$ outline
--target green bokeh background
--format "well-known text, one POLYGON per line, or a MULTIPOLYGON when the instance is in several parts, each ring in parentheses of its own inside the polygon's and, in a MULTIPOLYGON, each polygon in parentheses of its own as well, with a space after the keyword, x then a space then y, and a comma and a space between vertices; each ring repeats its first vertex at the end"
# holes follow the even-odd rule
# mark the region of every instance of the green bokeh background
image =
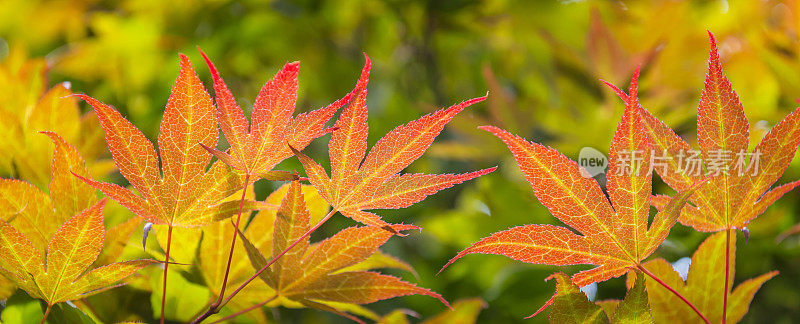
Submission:
MULTIPOLYGON (((478 296, 489 303, 478 319, 482 322, 520 322, 552 296, 554 283, 542 280, 554 271, 575 272, 589 267, 558 267, 525 264, 497 256, 478 255, 465 257, 439 276, 433 276, 455 253, 488 234, 521 224, 558 223, 536 199, 504 145, 475 126, 491 124, 554 147, 575 159, 581 147, 590 146, 606 152, 624 106, 598 79, 624 85, 638 63, 643 65, 640 102, 690 142, 695 142, 695 113, 709 54, 706 29, 716 34, 725 70, 741 99, 755 138, 796 108, 795 98, 800 98, 800 7, 794 1, 513 1, 509 0, 379 1, 170 1, 148 0, 106 1, 53 1, 1 0, 0 5, 0 60, 13 50, 25 50, 31 57, 46 57, 50 69, 49 84, 70 80, 73 91, 84 92, 116 107, 150 138, 156 137, 162 111, 178 68, 178 52, 189 54, 207 87, 211 79, 195 46, 200 46, 215 62, 242 106, 249 108, 261 85, 287 61, 301 61, 298 110, 303 111, 323 106, 350 91, 363 64, 362 51, 373 59, 368 100, 371 145, 394 127, 441 107, 489 92, 490 101, 473 106, 456 118, 425 156, 411 166, 407 172, 461 172, 498 165, 498 172, 440 193, 410 208, 379 213, 390 222, 411 222, 424 228, 420 234, 392 239, 384 250, 410 263, 420 274, 419 284, 442 294, 449 300, 478 296)), ((773 269, 782 272, 759 291, 744 322, 790 322, 800 320, 800 239, 794 236, 777 243, 776 236, 797 222, 798 193, 790 193, 750 224, 750 241, 739 240, 735 284, 773 269)), ((707 235, 677 224, 667 243, 656 254, 671 261, 690 255, 707 235)), ((443 310, 443 306, 426 297, 414 296, 379 302, 368 307, 382 314, 397 308, 411 308, 425 318, 443 310)), ((281 322, 345 321, 314 310, 279 310, 281 322)), ((624 297, 623 278, 599 283, 598 299, 624 297)), ((322 238, 352 223, 340 216, 313 237, 322 238)), ((309 146, 308 153, 318 159, 326 158, 326 137, 309 146)), ((779 183, 800 178, 800 162, 794 161, 779 183)), ((265 181, 256 188, 260 199, 273 188, 265 181)), ((302 169, 292 158, 278 169, 302 169)), ((672 193, 660 181, 654 188, 655 192, 672 193)), ((149 302, 148 296, 136 295, 132 304, 149 302)), ((540 315, 529 322, 545 322, 546 316, 540 315)), ((413 276, 395 272, 414 282, 413 276)))

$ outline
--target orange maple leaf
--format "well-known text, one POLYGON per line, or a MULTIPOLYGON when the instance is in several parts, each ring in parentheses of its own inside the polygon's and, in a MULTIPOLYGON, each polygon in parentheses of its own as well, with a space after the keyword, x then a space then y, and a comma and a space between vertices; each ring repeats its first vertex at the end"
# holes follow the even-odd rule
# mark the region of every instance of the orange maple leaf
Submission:
MULTIPOLYGON (((141 195, 136 195, 129 190, 114 184, 104 183, 81 177, 87 183, 100 190, 113 199, 150 223, 168 225, 163 289, 166 290, 167 272, 173 227, 198 227, 208 225, 215 219, 225 218, 237 212, 241 213, 245 205, 250 209, 255 204, 245 204, 245 201, 221 201, 243 187, 242 175, 221 161, 217 161, 206 171, 212 155, 205 148, 217 145, 218 135, 217 120, 210 97, 193 69, 188 57, 181 54, 179 72, 166 106, 158 138, 161 165, 159 174, 158 158, 151 142, 116 110, 86 95, 78 95, 92 105, 104 131, 107 143, 117 166, 122 174, 141 195)), ((164 305, 167 294, 162 294, 161 322, 164 323, 164 305)))
MULTIPOLYGON (((664 152, 666 167, 654 169, 671 188, 680 191, 690 186, 698 179, 710 175, 711 180, 695 192, 690 199, 692 205, 684 208, 678 221, 699 231, 713 232, 731 229, 741 229, 784 194, 800 185, 799 180, 768 190, 782 175, 791 161, 800 143, 800 108, 796 109, 770 130, 752 152, 748 152, 749 134, 749 123, 736 93, 723 73, 713 35, 709 32, 711 46, 708 71, 697 112, 697 134, 700 150, 696 151, 664 123, 641 107, 641 113, 648 139, 655 152, 664 152), (691 152, 700 153, 708 174, 702 176, 702 166, 698 164, 699 172, 692 172, 689 162, 691 152)), ((661 209, 669 198, 665 196, 657 196, 652 202, 661 209)))
MULTIPOLYGON (((261 273, 259 277, 274 289, 276 296, 283 297, 310 307, 331 311, 336 310, 323 303, 330 302, 364 304, 395 297, 414 294, 424 294, 438 299, 446 305, 450 306, 440 295, 395 277, 369 271, 353 271, 350 267, 366 260, 375 253, 394 233, 380 228, 369 226, 347 228, 327 239, 312 245, 308 237, 303 235, 310 227, 310 219, 305 199, 298 181, 293 181, 277 212, 272 239, 272 255, 277 255, 285 251, 289 245, 300 239, 301 241, 279 259, 266 271, 261 273)), ((245 235, 240 234, 254 269, 262 269, 267 262, 264 255, 245 235)), ((418 228, 411 225, 390 225, 395 233, 418 228)), ((347 315, 339 311, 335 312, 341 315, 347 315)))
MULTIPOLYGON (((213 77, 216 97, 216 110, 220 126, 231 147, 226 153, 207 146, 207 149, 227 164, 250 175, 259 174, 268 179, 288 180, 287 174, 268 172, 276 165, 293 154, 288 145, 302 150, 314 139, 328 133, 324 126, 337 110, 350 101, 355 91, 323 108, 300 114, 292 119, 297 99, 299 62, 288 63, 270 80, 262 88, 254 102, 252 116, 252 124, 248 126, 248 122, 242 110, 237 104, 233 95, 208 57, 201 51, 213 77)), ((368 58, 364 70, 368 71, 371 64, 368 58)))
POLYGON ((103 209, 107 199, 97 201, 94 189, 74 177, 73 173, 88 176, 84 161, 76 149, 55 133, 44 132, 55 144, 50 185, 50 197, 43 194, 30 183, 4 179, 0 180, 0 268, 2 275, 34 297, 44 299, 48 304, 48 311, 56 303, 83 298, 113 288, 114 284, 155 261, 151 260, 135 260, 109 264, 88 271, 101 253, 106 232, 103 223, 103 209))
MULTIPOLYGON (((618 126, 609 151, 609 167, 607 186, 610 202, 594 179, 584 177, 578 164, 551 148, 524 139, 492 126, 481 127, 502 139, 511 151, 539 201, 557 218, 583 235, 578 235, 568 228, 549 225, 525 225, 492 234, 469 247, 450 260, 442 270, 465 255, 475 253, 498 254, 529 263, 558 265, 591 264, 599 266, 576 274, 571 278, 579 287, 620 276, 635 268, 640 268, 640 262, 653 253, 667 236, 686 200, 695 188, 690 188, 676 195, 665 209, 658 213, 648 228, 651 189, 650 150, 638 113, 637 85, 638 69, 631 83, 622 119, 618 126), (641 159, 633 158, 635 154, 642 154, 641 159)), ((553 302, 552 298, 536 314, 553 302)))
MULTIPOLYGON (((299 62, 288 63, 270 80, 262 88, 254 103, 252 117, 252 125, 249 125, 242 110, 236 103, 235 99, 210 59, 201 51, 213 77, 216 97, 216 109, 221 128, 231 146, 227 153, 201 143, 200 145, 226 164, 245 173, 244 186, 248 187, 252 174, 270 180, 290 180, 298 178, 296 174, 280 171, 270 171, 275 165, 292 155, 289 144, 303 149, 314 139, 328 132, 323 127, 338 109, 350 100, 355 90, 341 99, 324 108, 302 114, 292 119, 297 99, 299 62)), ((234 224, 233 238, 229 256, 229 265, 232 259, 235 248, 235 236, 238 230, 245 198, 243 194, 239 211, 234 224)), ((227 268, 222 283, 218 300, 211 305, 210 312, 216 311, 224 296, 230 268, 227 268)), ((368 58, 364 71, 369 69, 370 63, 368 58)))
MULTIPOLYGON (((206 284, 216 296, 220 295, 220 287, 227 269, 226 261, 234 234, 234 223, 222 221, 214 223, 203 228, 203 236, 200 248, 203 252, 199 257, 199 265, 206 284)), ((255 317, 263 316, 258 312, 247 312, 263 305, 274 307, 282 305, 293 308, 298 303, 284 299, 267 300, 276 292, 262 280, 255 280, 228 302, 224 306, 237 315, 245 313, 255 317)), ((273 239, 276 220, 278 216, 277 208, 261 209, 241 231, 242 235, 250 238, 249 242, 260 251, 273 251, 273 239)), ((394 268, 408 271, 416 275, 410 265, 378 250, 364 261, 337 271, 366 271, 381 268, 394 268)), ((252 265, 245 249, 241 244, 236 244, 229 273, 229 284, 240 285, 252 274, 252 265)), ((312 185, 300 185, 310 222, 315 223, 324 217, 329 210, 329 206, 312 185)), ((265 202, 279 206, 292 187, 292 183, 287 183, 268 195, 265 202)), ((330 306, 360 314, 371 311, 354 304, 348 304, 348 308, 342 309, 343 304, 326 303, 330 306)), ((210 318, 210 320, 223 320, 220 318, 210 318)))
POLYGON ((77 95, 93 107, 105 132, 105 137, 114 160, 121 173, 140 194, 136 195, 131 191, 111 183, 104 183, 81 177, 88 183, 150 223, 182 227, 197 227, 209 224, 219 212, 230 216, 237 211, 238 201, 219 203, 242 187, 242 176, 221 162, 215 162, 206 172, 211 156, 202 146, 216 146, 218 134, 213 106, 210 97, 195 73, 188 58, 180 54, 181 68, 165 110, 158 138, 161 167, 159 173, 159 161, 152 143, 134 126, 113 108, 86 95, 77 95))
POLYGON ((329 153, 331 164, 331 175, 329 176, 323 167, 295 148, 291 148, 302 163, 311 183, 318 189, 323 198, 337 211, 350 218, 369 226, 384 227, 389 225, 376 214, 364 211, 366 209, 394 209, 408 207, 443 189, 494 171, 496 167, 463 174, 446 174, 438 175, 416 174, 398 174, 406 167, 423 154, 448 122, 465 108, 475 103, 483 101, 486 97, 471 99, 422 117, 405 125, 398 126, 377 142, 364 158, 367 149, 366 140, 368 133, 366 98, 369 72, 369 60, 357 85, 353 101, 345 108, 336 124, 329 145, 329 153))
MULTIPOLYGON (((664 168, 655 168, 663 180, 675 190, 683 190, 703 176, 710 176, 708 184, 701 187, 689 198, 692 204, 683 209, 678 221, 699 231, 710 232, 725 231, 729 242, 732 230, 746 228, 750 221, 762 213, 772 204, 787 192, 800 185, 799 180, 768 190, 782 176, 800 145, 800 108, 796 109, 770 130, 752 152, 748 152, 749 136, 749 123, 738 97, 722 69, 714 36, 709 31, 710 49, 707 73, 697 112, 697 134, 700 150, 694 150, 671 129, 643 108, 639 107, 648 140, 655 152, 663 152, 664 168)), ((730 278, 725 271, 722 317, 726 317, 730 278)), ((669 197, 660 195, 652 198, 652 204, 662 209, 669 197)), ((618 95, 624 99, 626 95, 617 89, 618 95)), ((731 265, 726 262, 725 270, 731 265)))

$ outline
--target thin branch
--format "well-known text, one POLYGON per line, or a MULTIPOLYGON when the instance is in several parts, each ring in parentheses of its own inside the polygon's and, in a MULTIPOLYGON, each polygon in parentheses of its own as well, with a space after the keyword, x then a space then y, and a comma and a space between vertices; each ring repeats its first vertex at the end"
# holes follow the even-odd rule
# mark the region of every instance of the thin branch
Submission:
POLYGON ((302 235, 298 239, 277 255, 246 281, 242 284, 227 298, 223 302, 221 306, 223 306, 229 302, 233 297, 236 294, 244 288, 253 280, 259 276, 259 275, 273 264, 290 250, 306 238, 313 232, 317 229, 329 219, 337 212, 334 208, 322 219, 314 226, 302 235))
POLYGON ((173 226, 170 224, 168 228, 167 245, 165 253, 164 271, 162 293, 161 310, 160 319, 160 323, 164 324, 165 320, 165 304, 166 298, 167 276, 167 272, 169 263, 169 259, 173 226))
POLYGON ((246 313, 253 310, 261 307, 274 300, 279 296, 277 294, 262 302, 235 313, 219 319, 213 322, 209 323, 210 324, 220 323, 246 313))
POLYGON ((265 265, 247 280, 238 287, 221 303, 215 307, 210 307, 209 310, 191 322, 196 324, 201 322, 210 316, 217 313, 221 307, 223 307, 236 295, 263 272, 267 269, 296 245, 306 238, 334 215, 337 211, 333 208, 327 215, 290 245, 276 256, 275 256, 265 265))
POLYGON ((726 229, 725 264, 725 275, 724 290, 723 294, 724 296, 723 301, 722 316, 722 320, 723 324, 726 323, 726 315, 728 298, 728 294, 730 267, 730 237, 731 229, 726 229))
POLYGON ((223 281, 218 299, 211 305, 211 308, 217 308, 220 304, 224 297, 230 269, 236 241, 238 235, 240 222, 247 191, 248 183, 249 185, 250 174, 245 175, 244 185, 242 195, 239 206, 238 213, 234 227, 234 233, 229 254, 229 256, 223 281))
POLYGON ((692 309, 706 324, 712 324, 694 305, 683 296, 667 284, 661 280, 648 270, 640 264, 638 263, 637 268, 652 278, 657 282, 663 286, 678 297, 692 309))
POLYGON ((44 324, 49 315, 50 312, 52 308, 52 305, 48 303, 48 305, 41 321, 40 324, 44 324))
POLYGON ((209 300, 205 303, 203 307, 202 307, 192 315, 192 318, 196 318, 198 317, 206 311, 204 311, 202 310, 207 308, 205 307, 210 307, 210 305, 214 302, 217 297, 215 296, 211 296, 209 300))

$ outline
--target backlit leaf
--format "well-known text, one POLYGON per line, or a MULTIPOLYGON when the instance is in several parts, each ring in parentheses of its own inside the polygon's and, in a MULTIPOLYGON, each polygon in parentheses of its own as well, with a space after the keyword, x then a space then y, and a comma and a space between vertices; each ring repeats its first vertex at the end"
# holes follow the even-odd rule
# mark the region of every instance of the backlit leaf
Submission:
POLYGON ((286 293, 288 297, 310 299, 317 299, 340 302, 363 304, 406 295, 421 294, 428 295, 439 299, 443 304, 448 303, 437 294, 433 293, 429 290, 401 280, 395 277, 372 272, 345 272, 326 276, 324 280, 319 280, 312 283, 299 290, 291 290, 286 293))
POLYGON ((253 107, 251 126, 229 89, 208 57, 201 52, 212 74, 216 98, 216 110, 220 126, 231 147, 226 153, 209 148, 218 158, 232 167, 252 175, 263 173, 269 171, 280 162, 293 155, 288 145, 302 150, 314 139, 325 134, 324 125, 334 114, 337 110, 351 100, 353 92, 325 107, 293 117, 297 99, 299 62, 288 63, 270 80, 264 85, 256 98, 253 107))
POLYGON ((468 324, 477 322, 477 318, 482 309, 487 308, 487 303, 479 298, 470 298, 468 299, 463 299, 455 301, 452 306, 452 309, 445 310, 441 313, 433 317, 422 322, 425 324, 435 324, 458 323, 468 324))
MULTIPOLYGON (((653 323, 653 320, 648 302, 648 294, 645 289, 645 281, 644 274, 637 270, 636 275, 635 284, 628 291, 624 299, 617 306, 611 319, 612 323, 653 323)), ((686 316, 692 316, 695 314, 689 314, 686 316)))
MULTIPOLYGON (((199 262, 206 285, 214 295, 218 296, 227 265, 227 261, 233 235, 233 224, 229 221, 222 221, 213 223, 203 228, 203 236, 200 247, 199 262)), ((260 210, 253 218, 249 224, 241 226, 243 234, 251 239, 244 242, 251 245, 253 250, 272 251, 273 232, 277 214, 277 208, 292 186, 285 184, 270 194, 262 203, 276 206, 260 210)), ((263 281, 257 280, 252 282, 224 307, 223 311, 228 310, 234 312, 242 310, 259 303, 274 296, 276 292, 263 281)), ((252 264, 243 244, 237 244, 232 258, 228 282, 229 286, 237 286, 243 283, 252 273, 252 264)), ((301 185, 300 189, 303 194, 310 218, 314 221, 320 220, 330 208, 311 185, 301 185)), ((281 305, 284 300, 280 298, 266 305, 271 306, 281 305)), ((295 302, 293 306, 297 308, 300 304, 295 302)), ((247 312, 258 315, 259 312, 247 312)), ((269 271, 263 273, 265 278, 269 271)), ((246 197, 251 195, 250 189, 246 197)))
MULTIPOLYGON (((726 243, 725 232, 720 232, 712 235, 705 240, 693 255, 687 278, 685 282, 666 260, 658 258, 645 263, 644 267, 668 284, 695 305, 711 322, 716 323, 722 322, 722 289, 717 288, 724 285, 725 254, 726 243)), ((647 277, 647 290, 653 317, 656 323, 672 323, 676 322, 697 323, 702 323, 690 308, 681 302, 677 297, 655 281, 647 277)), ((734 290, 732 280, 730 282, 727 311, 727 323, 735 323, 740 321, 746 313, 755 294, 766 281, 777 275, 778 271, 773 271, 740 283, 734 290)), ((735 266, 736 237, 732 234, 730 249, 730 277, 733 278, 735 266)))
POLYGON ((635 285, 629 289, 623 301, 603 302, 590 302, 585 293, 564 274, 559 272, 552 275, 548 280, 554 277, 557 281, 554 300, 549 312, 549 323, 653 323, 650 313, 650 308, 648 304, 648 297, 645 287, 644 275, 636 270, 635 285))
POLYGON ((141 219, 137 217, 132 217, 126 221, 115 226, 109 229, 105 235, 105 239, 103 244, 104 248, 97 260, 94 264, 108 264, 116 261, 120 257, 132 234, 141 223, 141 219))
POLYGON ((609 323, 608 318, 601 307, 589 301, 586 296, 570 279, 565 273, 554 273, 549 279, 556 278, 556 293, 549 311, 549 319, 551 323, 609 323))
MULTIPOLYGON (((691 187, 674 198, 667 208, 657 214, 648 228, 649 202, 651 192, 649 162, 647 156, 637 161, 634 157, 635 152, 650 152, 639 115, 637 92, 638 71, 634 76, 629 91, 629 95, 625 95, 625 109, 609 151, 608 188, 610 203, 595 179, 584 177, 578 164, 551 148, 527 141, 491 125, 482 127, 503 140, 511 151, 539 201, 556 217, 581 234, 577 234, 567 228, 548 225, 526 225, 495 233, 465 249, 447 263, 446 267, 467 254, 477 253, 498 254, 529 263, 560 265, 592 264, 598 267, 572 275, 572 280, 578 287, 620 276, 635 268, 657 248, 668 234, 686 200, 695 187, 691 187)), ((537 313, 553 302, 552 298, 537 313)), ((617 92, 623 92, 612 86, 617 92)))
MULTIPOLYGON (((367 271, 341 271, 347 268, 356 266, 378 252, 378 248, 396 233, 417 228, 409 225, 391 225, 391 231, 369 226, 348 228, 318 243, 311 244, 306 238, 259 277, 275 290, 275 294, 304 305, 333 312, 343 316, 352 316, 345 314, 346 310, 328 303, 364 304, 395 297, 413 294, 424 294, 438 299, 447 305, 440 295, 394 277, 367 271)), ((282 251, 310 228, 310 217, 306 207, 307 203, 298 181, 293 181, 284 196, 276 215, 270 255, 276 255, 282 251)), ((250 238, 256 239, 264 235, 249 228, 247 234, 240 235, 254 269, 261 269, 269 259, 263 254, 264 247, 258 247, 250 238)), ((265 300, 271 296, 264 296, 265 300)))
POLYGON ((50 137, 54 144, 55 150, 53 154, 52 171, 52 177, 50 181, 49 188, 50 197, 57 214, 62 215, 61 217, 68 217, 77 213, 92 205, 96 202, 96 194, 94 189, 86 185, 73 175, 73 173, 83 176, 88 176, 88 171, 85 165, 85 161, 78 151, 58 135, 52 132, 41 132, 50 137))
MULTIPOLYGON (((671 188, 679 191, 689 187, 705 172, 711 176, 709 183, 698 189, 690 200, 695 207, 684 209, 678 221, 699 231, 714 232, 732 228, 744 228, 754 218, 763 213, 768 206, 800 183, 794 182, 768 191, 788 167, 800 143, 800 109, 795 110, 772 128, 751 151, 747 151, 749 139, 749 124, 739 99, 722 70, 715 39, 710 33, 711 46, 708 71, 698 110, 697 134, 703 165, 696 171, 687 167, 691 147, 662 122, 644 109, 640 108, 648 139, 655 152, 664 152, 665 158, 669 161, 665 168, 654 168, 671 188)), ((664 199, 656 199, 652 202, 661 209, 664 205, 664 199)))
MULTIPOLYGON (((99 263, 105 266, 91 270, 103 247, 105 232, 103 216, 104 199, 97 202, 94 190, 74 176, 78 174, 88 175, 83 159, 76 149, 55 133, 44 132, 53 142, 55 146, 52 162, 52 172, 49 197, 28 182, 13 180, 0 179, 0 239, 3 243, 0 249, 0 272, 11 282, 28 292, 31 296, 45 300, 49 305, 82 298, 114 287, 116 283, 153 262, 152 260, 140 260, 109 264, 105 262, 99 263)), ((108 250, 113 255, 119 253, 108 250)))
POLYGON ((88 271, 87 270, 99 254, 102 247, 104 234, 102 210, 105 204, 105 198, 93 206, 68 219, 53 236, 46 251, 47 257, 46 264, 42 262, 42 253, 38 250, 19 232, 6 222, 1 223, 0 238, 4 243, 0 251, 0 267, 5 276, 32 296, 43 299, 50 305, 71 300, 80 299, 113 287, 115 283, 129 276, 140 269, 155 262, 151 260, 139 260, 115 263, 88 271))
MULTIPOLYGON (((452 305, 452 309, 447 309, 436 315, 419 323, 428 324, 439 324, 456 323, 471 324, 477 322, 477 318, 482 309, 485 309, 487 306, 486 302, 479 298, 469 298, 455 301, 452 305)), ((382 317, 377 323, 380 324, 407 324, 412 323, 408 320, 407 315, 415 317, 420 317, 411 310, 401 309, 397 309, 382 317)))
POLYGON ((354 98, 344 110, 335 125, 329 144, 329 153, 331 164, 330 178, 321 166, 296 148, 292 148, 300 160, 311 182, 336 211, 368 226, 383 227, 389 225, 378 216, 363 209, 392 209, 408 207, 443 189, 494 171, 493 168, 458 175, 448 174, 443 175, 401 174, 398 173, 423 154, 448 122, 465 108, 486 98, 482 97, 466 101, 424 116, 405 125, 398 126, 377 142, 367 155, 366 141, 368 133, 366 97, 368 80, 371 64, 369 57, 354 92, 354 98))
POLYGON ((339 272, 374 270, 382 268, 392 268, 404 270, 413 273, 418 279, 418 275, 411 265, 395 257, 378 250, 378 251, 373 254, 363 261, 354 265, 339 270, 339 272))
POLYGON ((123 175, 138 192, 140 196, 133 194, 130 190, 84 178, 84 180, 150 223, 184 227, 197 227, 207 225, 215 218, 221 218, 216 207, 222 200, 241 188, 242 176, 219 161, 206 170, 212 156, 202 146, 213 147, 217 142, 216 118, 211 100, 194 71, 187 56, 181 55, 181 67, 165 109, 158 138, 161 167, 159 173, 159 161, 152 143, 134 126, 111 107, 85 95, 78 95, 93 107, 105 132, 107 142, 115 162, 123 175))

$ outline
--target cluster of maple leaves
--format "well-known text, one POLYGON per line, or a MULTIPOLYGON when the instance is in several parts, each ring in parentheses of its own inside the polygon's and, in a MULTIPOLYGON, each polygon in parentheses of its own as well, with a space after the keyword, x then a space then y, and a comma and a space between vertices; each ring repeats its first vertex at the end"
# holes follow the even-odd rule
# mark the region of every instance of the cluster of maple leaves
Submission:
MULTIPOLYGON (((690 146, 673 131, 641 106, 637 96, 639 71, 637 67, 627 93, 606 82, 625 103, 625 110, 609 150, 609 170, 616 170, 619 164, 626 163, 621 157, 623 152, 642 152, 641 165, 631 172, 607 172, 607 196, 594 179, 583 177, 579 165, 553 149, 524 139, 492 126, 481 127, 502 139, 511 151, 539 201, 557 218, 581 234, 577 234, 568 228, 549 225, 526 225, 492 234, 459 253, 446 266, 466 255, 474 253, 498 254, 529 263, 558 265, 591 264, 597 267, 573 275, 570 281, 562 274, 553 275, 558 281, 556 294, 533 315, 553 304, 549 319, 554 322, 608 321, 619 322, 636 318, 663 323, 694 321, 734 323, 743 317, 755 293, 764 282, 776 275, 774 271, 746 281, 731 293, 734 268, 736 230, 745 231, 748 223, 784 194, 800 184, 796 181, 768 190, 787 168, 800 143, 800 107, 771 129, 753 150, 761 156, 754 172, 742 174, 731 172, 711 172, 706 176, 696 176, 680 171, 678 155, 689 150, 690 146), (643 263, 667 237, 676 221, 702 232, 719 232, 709 237, 695 253, 685 283, 665 260, 659 259, 643 263), (609 301, 594 306, 571 285, 584 286, 633 272, 648 274, 646 297, 634 287, 623 302, 609 301), (668 168, 654 168, 664 181, 679 193, 671 197, 663 195, 652 196, 651 152, 665 152, 668 168), (648 225, 650 205, 660 210, 648 225)), ((704 162, 716 151, 747 152, 750 126, 737 96, 722 70, 714 37, 709 33, 711 47, 705 84, 698 109, 697 136, 704 162)))
MULTIPOLYGON (((289 63, 263 86, 253 105, 251 124, 247 119, 211 61, 203 54, 213 77, 216 101, 212 100, 185 54, 180 56, 180 69, 162 118, 157 147, 115 109, 87 95, 74 95, 92 106, 117 169, 130 184, 130 188, 94 180, 77 150, 54 132, 45 132, 55 144, 49 198, 31 183, 2 179, 3 214, 0 230, 0 269, 9 283, 48 303, 43 322, 55 303, 80 299, 110 288, 149 264, 163 264, 161 322, 164 318, 168 267, 177 261, 169 256, 172 249, 186 250, 198 244, 200 237, 172 231, 176 228, 201 228, 202 248, 198 264, 216 300, 194 322, 200 322, 227 307, 229 312, 250 310, 266 304, 313 307, 361 321, 347 312, 378 318, 358 305, 410 294, 429 295, 450 306, 438 293, 372 270, 391 266, 414 271, 409 265, 378 250, 391 237, 418 227, 384 222, 378 215, 364 210, 407 207, 440 190, 493 171, 494 168, 463 174, 399 174, 405 167, 421 156, 449 121, 468 106, 485 98, 472 99, 434 113, 392 130, 366 154, 367 120, 366 95, 371 63, 369 57, 353 92, 323 108, 293 116, 297 97, 299 62, 289 63), (121 253, 98 260, 104 241, 103 207, 107 199, 112 199, 145 221, 145 236, 152 226, 165 253, 163 262, 147 259, 112 263, 121 253), (350 227, 320 242, 310 243, 309 234, 338 212, 368 226, 350 227), (330 145, 331 175, 310 158, 299 152, 313 140, 331 132, 330 145), (283 160, 294 155, 299 156, 314 187, 300 184, 298 174, 272 169, 283 160), (273 181, 290 181, 263 201, 254 201, 250 185, 261 178, 273 181), (220 127, 231 147, 224 151, 216 150, 220 127), (324 125, 344 106, 341 116, 331 129, 324 125), (95 188, 107 197, 97 202, 95 188), (237 289, 226 296, 226 287, 235 285, 237 289), (95 262, 104 266, 86 271, 95 262), (259 211, 251 220, 250 211, 259 211)), ((141 221, 124 222, 124 241, 141 221)), ((59 99, 72 101, 64 86, 59 99)))
MULTIPOLYGON (((401 174, 402 170, 421 156, 457 113, 487 97, 471 99, 424 116, 390 131, 367 152, 367 87, 371 64, 369 57, 352 92, 325 107, 294 116, 297 98, 299 63, 288 63, 263 86, 254 103, 250 123, 212 62, 203 54, 213 79, 214 101, 209 94, 186 56, 180 55, 180 69, 162 118, 157 147, 115 109, 87 95, 74 95, 91 105, 99 125, 85 124, 102 130, 117 169, 130 184, 130 188, 95 180, 78 149, 61 135, 76 140, 79 129, 60 134, 54 120, 33 121, 2 131, 25 133, 26 126, 53 129, 36 135, 50 139, 54 145, 47 195, 33 183, 0 178, 0 285, 20 288, 47 303, 43 323, 54 304, 80 299, 113 288, 148 265, 163 265, 160 317, 164 321, 169 266, 178 262, 174 250, 202 249, 196 264, 214 297, 194 321, 224 320, 263 306, 312 307, 361 321, 355 314, 378 320, 377 315, 359 305, 411 294, 428 295, 450 306, 440 294, 374 270, 384 268, 414 269, 378 249, 393 236, 405 236, 415 225, 391 224, 369 210, 406 208, 443 189, 492 172, 495 167, 463 174, 401 174), (142 220, 154 228, 164 252, 163 260, 145 259, 117 262, 125 243, 142 220), (338 212, 366 226, 349 227, 317 243, 308 236, 338 212), (103 208, 110 198, 139 216, 105 231, 103 208), (329 134, 330 171, 302 152, 314 139, 329 134), (288 182, 263 201, 255 200, 251 185, 260 179, 288 182), (303 165, 305 179, 292 171, 272 170, 282 161, 295 155, 303 165), (230 148, 217 149, 220 128, 230 148), (325 124, 342 110, 332 128, 325 124), (96 189, 108 197, 97 200, 96 189)), ((626 105, 609 150, 610 170, 624 162, 623 152, 644 152, 641 166, 631 173, 608 172, 606 193, 594 179, 582 176, 580 166, 554 149, 524 139, 494 126, 480 127, 501 139, 508 146, 539 201, 569 228, 550 225, 527 225, 492 234, 459 253, 446 266, 471 253, 499 254, 528 263, 559 265, 589 264, 598 266, 571 276, 555 273, 556 293, 536 314, 549 306, 551 322, 669 322, 676 321, 735 322, 743 317, 757 289, 778 272, 771 272, 744 282, 732 291, 737 230, 746 230, 747 224, 800 181, 769 189, 785 171, 800 144, 800 109, 773 127, 753 150, 761 156, 756 172, 745 174, 722 173, 700 176, 679 172, 678 155, 691 147, 638 103, 638 68, 627 93, 608 83, 626 105), (663 242, 676 222, 713 234, 696 251, 686 279, 680 277, 664 259, 645 261, 663 242), (624 275, 629 274, 629 292, 623 301, 590 302, 578 288, 624 275), (655 171, 676 193, 673 197, 652 194, 651 152, 664 152, 671 164, 655 171), (660 210, 650 222, 651 205, 660 210)), ((747 151, 750 127, 739 100, 723 73, 712 35, 709 68, 698 111, 698 141, 705 162, 715 150, 747 151)), ((453 305, 472 318, 483 305, 481 300, 464 300, 453 305)), ((43 106, 54 100, 75 101, 65 86, 51 89, 43 106)), ((34 168, 21 168, 35 182, 47 182, 34 168)), ((380 321, 404 323, 403 313, 390 313, 380 321)), ((0 160, 0 168, 20 164, 20 160, 0 160)), ((445 313, 430 322, 455 320, 445 313)), ((101 166, 94 169, 96 177, 109 171, 101 166)), ((77 117, 76 106, 68 112, 77 117)))

